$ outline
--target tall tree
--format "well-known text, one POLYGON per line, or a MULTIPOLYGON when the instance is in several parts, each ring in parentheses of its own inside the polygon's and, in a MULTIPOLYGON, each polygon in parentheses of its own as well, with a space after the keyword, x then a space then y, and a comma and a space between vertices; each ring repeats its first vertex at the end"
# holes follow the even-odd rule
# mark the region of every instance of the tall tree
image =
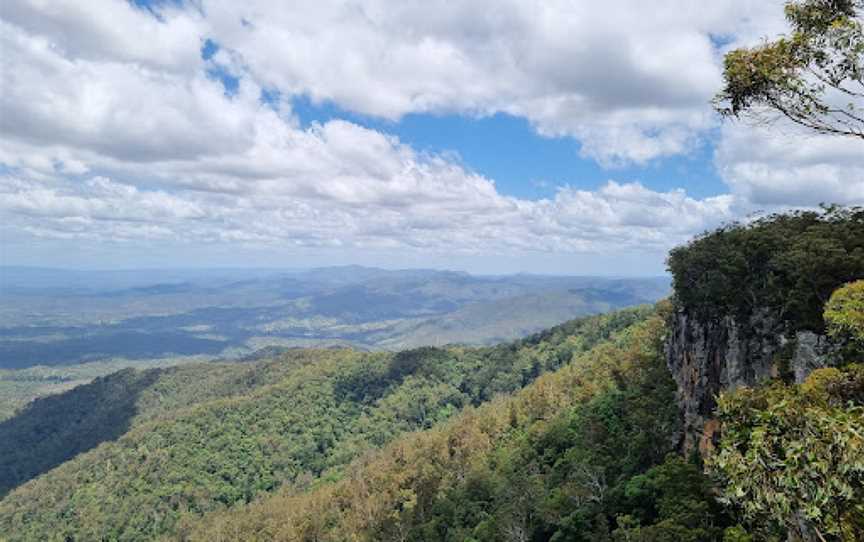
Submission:
POLYGON ((786 3, 785 15, 792 28, 792 33, 756 47, 735 49, 725 56, 725 88, 715 97, 714 106, 723 116, 736 118, 746 116, 759 122, 767 122, 782 116, 797 124, 821 133, 864 138, 864 24, 864 0, 794 0, 786 3))

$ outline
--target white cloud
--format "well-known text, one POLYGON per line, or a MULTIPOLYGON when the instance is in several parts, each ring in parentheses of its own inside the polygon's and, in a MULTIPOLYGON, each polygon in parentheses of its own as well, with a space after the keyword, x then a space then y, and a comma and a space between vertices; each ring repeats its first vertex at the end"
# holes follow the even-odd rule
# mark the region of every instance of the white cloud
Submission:
POLYGON ((252 137, 252 117, 258 107, 258 87, 251 83, 244 84, 237 100, 225 100, 221 83, 208 79, 202 71, 179 74, 152 69, 138 64, 70 58, 53 46, 49 38, 28 34, 16 26, 0 21, 0 49, 4 51, 0 101, 0 130, 16 139, 45 144, 58 144, 129 161, 161 160, 236 151, 248 146, 252 137))
POLYGON ((864 204, 864 145, 852 138, 806 134, 793 127, 778 123, 767 128, 742 125, 727 125, 723 128, 716 159, 718 170, 733 192, 753 206, 765 208, 788 206, 812 206, 818 203, 864 204))
POLYGON ((160 7, 158 20, 146 11, 134 8, 130 2, 106 0, 89 0, 81 2, 42 0, 4 0, 2 18, 30 33, 49 37, 47 45, 69 58, 97 61, 131 62, 145 66, 176 71, 185 71, 200 63, 201 36, 204 32, 203 20, 193 12, 173 7, 169 4, 160 7))
MULTIPOLYGON (((698 230, 731 217, 731 202, 722 197, 699 201, 687 197, 682 190, 660 193, 636 184, 609 183, 596 192, 563 188, 551 199, 528 201, 501 195, 490 180, 440 156, 420 154, 393 137, 339 119, 302 130, 262 108, 252 115, 254 141, 240 152, 179 158, 144 163, 149 173, 141 178, 141 163, 94 155, 87 167, 113 175, 115 180, 90 175, 83 167, 80 175, 69 177, 63 158, 20 160, 19 174, 5 176, 0 193, 0 211, 23 232, 43 238, 73 238, 98 240, 176 238, 189 243, 231 243, 279 246, 390 249, 487 254, 501 252, 605 252, 632 249, 660 252, 698 230)), ((15 157, 45 156, 46 150, 18 143, 14 148, 15 157)))
MULTIPOLYGON (((677 0, 646 3, 629 0, 613 0, 600 7, 590 2, 552 1, 477 1, 458 4, 422 1, 308 2, 279 3, 257 0, 242 3, 208 0, 185 10, 164 5, 159 7, 160 20, 126 2, 102 0, 96 3, 13 0, 5 4, 3 18, 37 40, 5 35, 3 47, 13 59, 41 48, 60 53, 68 62, 42 60, 17 81, 19 87, 48 71, 70 82, 52 91, 56 94, 84 92, 91 102, 100 103, 114 97, 97 83, 108 78, 123 96, 137 96, 140 102, 129 104, 130 111, 155 106, 140 97, 160 97, 166 73, 187 73, 201 66, 200 48, 206 38, 213 39, 224 47, 212 61, 290 96, 305 94, 316 100, 330 100, 349 110, 395 119, 407 113, 446 112, 481 115, 503 112, 528 118, 542 135, 578 137, 584 154, 608 164, 646 161, 688 151, 713 121, 706 104, 720 84, 718 55, 711 38, 734 34, 746 43, 781 25, 781 0, 754 3, 746 0, 727 0, 706 5, 677 0), (111 63, 132 63, 141 69, 136 73, 116 73, 111 63)), ((196 92, 195 101, 207 100, 212 89, 200 81, 186 81, 196 92)), ((56 108, 81 102, 83 95, 63 102, 55 98, 47 102, 56 108)), ((19 115, 48 115, 56 112, 47 107, 19 115)))
POLYGON ((710 4, 675 1, 647 2, 616 0, 602 4, 565 1, 477 1, 458 4, 423 1, 279 3, 253 1, 242 4, 215 0, 203 4, 215 39, 236 53, 236 59, 260 82, 291 95, 306 94, 316 100, 330 100, 349 110, 396 119, 407 113, 452 111, 480 115, 504 112, 528 118, 542 135, 576 137, 582 142, 582 153, 608 163, 645 161, 686 152, 713 121, 706 105, 720 84, 719 61, 711 36, 728 34, 741 25, 745 30, 744 39, 753 40, 756 28, 776 27, 782 12, 779 2, 724 1, 710 4))
POLYGON ((468 2, 446 8, 434 2, 360 3, 202 2, 200 10, 163 8, 160 20, 123 2, 105 3, 90 12, 79 3, 12 0, 0 20, 0 85, 0 214, 7 239, 73 239, 79 242, 177 242, 192 245, 281 247, 483 255, 645 253, 657 261, 666 249, 711 226, 736 218, 756 204, 815 203, 814 178, 834 201, 862 200, 860 181, 861 165, 854 147, 825 140, 805 147, 767 141, 736 127, 722 128, 717 163, 733 194, 697 200, 681 189, 653 190, 637 182, 609 182, 594 190, 565 187, 537 202, 503 195, 492 181, 445 155, 423 154, 393 136, 340 119, 302 129, 285 100, 274 109, 259 100, 263 88, 278 88, 284 96, 306 94, 360 113, 396 118, 407 113, 514 114, 528 119, 542 135, 576 137, 584 154, 607 164, 639 162, 687 152, 715 125, 706 102, 719 85, 718 54, 711 36, 739 32, 738 39, 751 42, 776 21, 777 3, 610 2, 601 10, 589 3, 468 2), (237 92, 227 97, 221 82, 206 74, 217 65, 240 78, 237 92), (200 46, 209 37, 224 46, 209 62, 200 58, 200 46))
POLYGON ((3 195, 2 206, 8 212, 36 218, 56 219, 62 221, 75 220, 93 224, 98 232, 95 222, 134 222, 194 220, 204 218, 205 214, 200 205, 186 199, 160 191, 141 191, 133 186, 118 183, 103 177, 93 177, 82 183, 57 182, 53 183, 38 182, 12 177, 4 177, 0 186, 3 195))

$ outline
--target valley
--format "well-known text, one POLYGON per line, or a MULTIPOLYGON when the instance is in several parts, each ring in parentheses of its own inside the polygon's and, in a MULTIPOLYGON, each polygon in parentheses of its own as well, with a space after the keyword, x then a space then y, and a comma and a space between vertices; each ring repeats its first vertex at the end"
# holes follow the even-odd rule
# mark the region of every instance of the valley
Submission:
POLYGON ((0 270, 3 310, 0 316, 0 369, 16 369, 40 365, 64 365, 92 361, 202 355, 218 358, 236 358, 268 346, 286 347, 347 345, 370 350, 391 349, 428 344, 484 344, 517 338, 574 317, 655 301, 668 293, 668 278, 615 279, 595 277, 515 276, 485 277, 445 271, 393 271, 369 268, 345 267, 292 272, 252 270, 131 272, 77 272, 17 269, 0 270))

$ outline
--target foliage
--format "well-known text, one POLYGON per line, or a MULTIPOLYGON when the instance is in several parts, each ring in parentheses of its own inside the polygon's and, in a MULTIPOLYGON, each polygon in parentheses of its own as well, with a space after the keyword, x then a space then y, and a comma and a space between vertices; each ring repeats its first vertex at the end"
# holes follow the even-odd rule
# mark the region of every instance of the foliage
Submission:
POLYGON ((780 320, 787 322, 791 330, 808 329, 819 332, 824 328, 822 314, 824 305, 836 288, 848 282, 864 277, 864 208, 827 207, 820 212, 802 211, 773 215, 745 224, 735 223, 704 234, 685 245, 671 250, 667 263, 672 276, 676 303, 703 321, 718 320, 732 315, 742 322, 759 310, 767 309, 780 320))
POLYGON ((790 385, 779 383, 757 389, 743 389, 721 395, 717 412, 724 426, 719 450, 710 460, 710 465, 724 483, 724 499, 738 506, 749 521, 764 531, 788 529, 802 536, 811 530, 824 539, 861 540, 864 535, 864 365, 850 365, 843 369, 831 368, 815 370, 803 385, 790 385))
POLYGON ((189 520, 179 531, 183 540, 390 541, 503 541, 722 540, 724 528, 733 526, 711 495, 711 487, 698 466, 673 455, 680 423, 674 400, 674 385, 663 363, 662 342, 665 331, 662 316, 656 316, 608 342, 599 344, 553 373, 544 375, 513 396, 497 398, 476 408, 470 407, 447 423, 401 437, 383 448, 352 463, 338 482, 317 484, 310 492, 299 492, 286 488, 257 502, 189 520))
POLYGON ((77 386, 89 383, 95 378, 108 375, 129 367, 141 369, 172 366, 204 360, 197 357, 172 357, 141 360, 114 359, 105 361, 68 365, 60 367, 36 366, 20 369, 0 369, 0 421, 10 418, 20 409, 37 398, 67 391, 77 386))
POLYGON ((861 354, 864 347, 864 280, 859 280, 848 284, 836 290, 832 295, 825 307, 824 316, 829 334, 840 342, 848 342, 859 349, 855 354, 861 354))
POLYGON ((280 486, 294 492, 340 478, 343 465, 408 431, 432 427, 464 408, 519 389, 650 315, 650 307, 573 321, 544 334, 493 348, 425 348, 396 354, 371 354, 348 350, 292 350, 278 360, 223 367, 224 379, 210 375, 211 366, 186 366, 161 372, 125 373, 95 382, 91 387, 41 400, 0 429, 0 443, 12 442, 22 445, 11 457, 11 466, 20 472, 41 473, 45 464, 42 453, 54 458, 76 426, 98 435, 96 446, 12 491, 0 504, 0 531, 16 540, 134 540, 149 539, 174 532, 178 519, 248 502, 280 486), (100 394, 101 387, 128 382, 136 388, 133 393, 100 394), (120 420, 106 419, 98 413, 112 411, 112 405, 120 420), (38 441, 46 437, 59 446, 39 447, 38 441), (25 450, 37 452, 28 458, 25 450))
POLYGON ((864 3, 860 0, 795 0, 786 3, 786 17, 793 30, 792 35, 752 48, 741 48, 730 52, 725 56, 724 70, 725 86, 715 99, 716 108, 722 115, 737 117, 746 113, 760 117, 766 112, 777 114, 816 132, 864 138, 864 30, 861 19, 864 3))
POLYGON ((620 527, 613 533, 614 539, 624 541, 696 541, 719 540, 723 537, 724 527, 729 520, 713 497, 711 485, 698 466, 671 455, 665 462, 648 470, 645 474, 638 475, 629 480, 625 488, 626 503, 632 513, 626 516, 619 516, 618 522, 620 527))
MULTIPOLYGON (((263 363, 256 366, 250 365, 211 363, 141 371, 136 371, 130 367, 79 386, 63 394, 36 399, 10 419, 0 424, 0 496, 24 482, 106 441, 115 440, 135 425, 208 400, 246 393, 284 375, 298 365, 315 361, 317 357, 311 353, 283 358, 281 363, 263 363)), ((87 364, 69 368, 34 368, 9 372, 18 377, 36 378, 86 374, 105 367, 91 367, 87 364)))

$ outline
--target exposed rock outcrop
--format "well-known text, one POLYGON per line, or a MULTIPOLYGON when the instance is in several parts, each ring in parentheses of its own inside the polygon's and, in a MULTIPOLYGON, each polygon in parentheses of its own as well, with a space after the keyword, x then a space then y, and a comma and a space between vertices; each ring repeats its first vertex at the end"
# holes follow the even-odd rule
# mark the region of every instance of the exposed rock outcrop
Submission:
POLYGON ((825 337, 809 331, 800 331, 792 335, 788 334, 783 323, 766 311, 757 311, 745 322, 737 322, 730 316, 714 322, 702 322, 680 309, 673 315, 666 347, 667 364, 677 384, 679 403, 684 415, 685 427, 683 446, 687 452, 697 447, 703 453, 715 445, 719 426, 712 418, 717 396, 721 391, 759 384, 771 378, 780 377, 801 383, 813 369, 829 365, 830 347, 825 337))

